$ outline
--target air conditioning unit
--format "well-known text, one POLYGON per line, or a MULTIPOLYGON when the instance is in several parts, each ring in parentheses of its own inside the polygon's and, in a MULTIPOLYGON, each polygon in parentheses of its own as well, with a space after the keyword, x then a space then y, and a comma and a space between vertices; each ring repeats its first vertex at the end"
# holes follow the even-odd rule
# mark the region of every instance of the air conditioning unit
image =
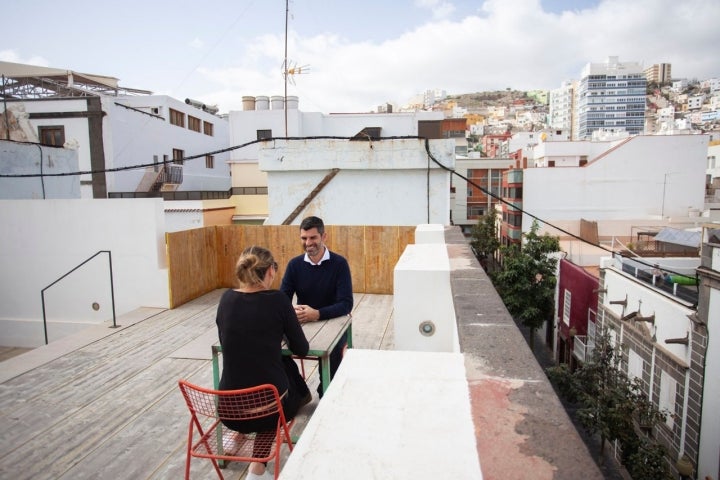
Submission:
POLYGON ((151 113, 155 115, 160 115, 161 113, 161 108, 159 107, 152 107, 151 109, 151 113))

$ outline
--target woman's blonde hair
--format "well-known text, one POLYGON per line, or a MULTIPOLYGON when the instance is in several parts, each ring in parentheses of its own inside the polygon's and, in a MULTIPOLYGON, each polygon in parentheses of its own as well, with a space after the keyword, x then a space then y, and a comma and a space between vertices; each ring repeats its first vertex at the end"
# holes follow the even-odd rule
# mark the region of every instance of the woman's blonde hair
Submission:
POLYGON ((242 251, 236 265, 236 276, 242 286, 255 286, 260 285, 263 281, 267 270, 272 266, 276 264, 270 251, 264 247, 256 246, 251 246, 242 251))

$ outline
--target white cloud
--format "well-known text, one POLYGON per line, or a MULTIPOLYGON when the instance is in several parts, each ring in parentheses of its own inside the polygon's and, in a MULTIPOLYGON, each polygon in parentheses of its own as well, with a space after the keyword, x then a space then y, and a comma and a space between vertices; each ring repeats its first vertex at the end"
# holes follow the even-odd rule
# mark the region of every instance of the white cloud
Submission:
POLYGON ((194 49, 199 50, 203 48, 204 48, 205 44, 202 40, 196 37, 193 40, 187 44, 194 49))
MULTIPOLYGON (((604 1, 596 8, 553 14, 543 12, 538 0, 515 0, 511 9, 505 0, 491 0, 484 3, 480 14, 467 16, 459 21, 441 20, 431 21, 383 42, 368 41, 351 43, 341 37, 329 34, 305 36, 291 32, 289 42, 290 57, 298 63, 311 65, 310 74, 295 77, 296 86, 288 86, 288 94, 300 95, 300 108, 307 111, 368 111, 387 101, 403 104, 412 96, 427 89, 440 88, 452 93, 511 88, 520 89, 550 89, 558 87, 563 80, 577 78, 587 62, 602 62, 609 56, 619 56, 621 61, 636 61, 648 65, 661 62, 672 62, 674 75, 700 78, 720 75, 715 48, 720 42, 720 34, 713 20, 720 17, 720 2, 709 0, 678 2, 668 0, 604 1)), ((226 69, 205 69, 202 73, 222 86, 215 94, 222 111, 241 108, 241 95, 283 94, 281 69, 284 41, 282 35, 266 35, 253 40, 239 56, 238 66, 226 69)), ((427 8, 438 8, 448 2, 424 0, 415 3, 427 8)))
POLYGON ((439 0, 416 0, 415 5, 421 8, 430 10, 432 13, 434 19, 444 19, 449 17, 457 8, 450 2, 439 0))
POLYGON ((0 50, 0 61, 25 64, 45 67, 49 66, 49 62, 41 56, 34 56, 27 58, 23 58, 14 50, 7 49, 5 50, 0 50))

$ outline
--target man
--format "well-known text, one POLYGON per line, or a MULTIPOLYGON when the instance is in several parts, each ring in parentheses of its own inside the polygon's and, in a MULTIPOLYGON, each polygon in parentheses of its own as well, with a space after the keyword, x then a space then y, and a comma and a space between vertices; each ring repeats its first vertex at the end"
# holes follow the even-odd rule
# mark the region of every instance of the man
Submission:
MULTIPOLYGON (((325 231, 323 220, 315 216, 304 218, 300 225, 300 237, 305 253, 291 259, 285 270, 280 289, 292 300, 295 294, 297 298, 296 313, 300 323, 326 320, 349 314, 353 306, 353 295, 351 275, 347 260, 342 256, 329 250, 325 245, 327 235, 325 231)), ((347 342, 347 335, 343 336, 330 354, 330 372, 333 377, 342 359, 343 350, 347 342)), ((322 383, 318 388, 318 393, 322 399, 323 388, 322 383)))

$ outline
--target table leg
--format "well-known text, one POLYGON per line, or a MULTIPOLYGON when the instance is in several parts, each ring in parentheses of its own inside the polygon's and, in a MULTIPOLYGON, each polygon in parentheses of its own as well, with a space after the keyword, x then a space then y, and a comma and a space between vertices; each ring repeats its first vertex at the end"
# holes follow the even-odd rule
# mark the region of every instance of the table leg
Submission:
POLYGON ((349 324, 346 331, 347 337, 347 348, 352 348, 352 323, 349 323, 349 324))
POLYGON ((220 381, 219 366, 219 347, 214 345, 212 347, 212 361, 213 375, 214 389, 218 390, 220 381))
POLYGON ((328 353, 319 357, 321 377, 321 386, 324 394, 327 390, 331 379, 330 370, 330 353, 328 353))

